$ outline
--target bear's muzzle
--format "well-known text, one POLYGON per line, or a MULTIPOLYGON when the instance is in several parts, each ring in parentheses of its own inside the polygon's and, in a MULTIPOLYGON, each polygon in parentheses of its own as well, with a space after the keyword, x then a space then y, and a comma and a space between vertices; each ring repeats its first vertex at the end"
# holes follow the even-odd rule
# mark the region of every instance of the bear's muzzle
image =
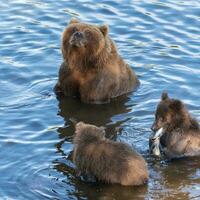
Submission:
POLYGON ((69 43, 71 46, 80 47, 84 46, 85 42, 85 38, 83 33, 78 31, 74 32, 76 33, 73 33, 69 41, 69 43))

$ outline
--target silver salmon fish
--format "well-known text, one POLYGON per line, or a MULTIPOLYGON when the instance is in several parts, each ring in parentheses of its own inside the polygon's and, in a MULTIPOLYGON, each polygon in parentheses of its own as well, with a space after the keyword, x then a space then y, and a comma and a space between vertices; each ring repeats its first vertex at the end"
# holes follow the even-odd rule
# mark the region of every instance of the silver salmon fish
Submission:
POLYGON ((155 134, 155 135, 150 138, 150 149, 151 153, 157 157, 160 157, 161 156, 160 147, 160 139, 163 134, 163 128, 160 128, 155 134))

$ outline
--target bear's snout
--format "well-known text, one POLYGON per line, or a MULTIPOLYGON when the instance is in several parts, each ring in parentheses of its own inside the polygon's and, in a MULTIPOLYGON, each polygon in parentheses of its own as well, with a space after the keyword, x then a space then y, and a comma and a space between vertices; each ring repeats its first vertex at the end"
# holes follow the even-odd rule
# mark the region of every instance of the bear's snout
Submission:
POLYGON ((71 36, 76 40, 83 39, 83 33, 78 31, 77 31, 71 36))
POLYGON ((73 33, 71 37, 69 42, 71 46, 80 47, 84 46, 85 42, 85 40, 84 33, 77 31, 74 33, 73 33))
POLYGON ((155 132, 159 129, 158 128, 156 124, 156 122, 154 122, 151 127, 151 129, 154 133, 155 132))

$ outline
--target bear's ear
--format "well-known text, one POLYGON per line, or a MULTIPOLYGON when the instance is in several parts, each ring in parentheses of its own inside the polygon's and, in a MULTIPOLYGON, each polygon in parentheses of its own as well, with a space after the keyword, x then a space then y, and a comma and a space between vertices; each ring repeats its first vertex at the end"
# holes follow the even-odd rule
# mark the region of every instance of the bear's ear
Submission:
POLYGON ((72 117, 73 118, 69 118, 69 122, 70 121, 74 124, 72 125, 76 125, 78 123, 76 119, 72 117))
POLYGON ((180 112, 183 107, 183 105, 181 101, 179 100, 172 100, 172 101, 169 106, 170 108, 176 112, 180 112))
POLYGON ((161 96, 161 100, 164 100, 169 99, 168 94, 167 92, 163 92, 161 96))
POLYGON ((85 124, 85 123, 81 121, 79 122, 75 125, 76 132, 77 131, 81 129, 79 128, 82 128, 85 124))
POLYGON ((108 33, 109 29, 107 25, 102 25, 100 26, 99 27, 100 32, 101 31, 104 36, 106 36, 108 33))
POLYGON ((100 126, 99 128, 101 132, 101 133, 105 138, 106 133, 105 130, 106 128, 104 126, 100 126))
POLYGON ((80 23, 80 21, 79 20, 75 18, 71 18, 71 21, 70 19, 69 24, 80 23))
POLYGON ((105 131, 106 128, 104 126, 100 126, 99 128, 102 132, 106 132, 105 131))

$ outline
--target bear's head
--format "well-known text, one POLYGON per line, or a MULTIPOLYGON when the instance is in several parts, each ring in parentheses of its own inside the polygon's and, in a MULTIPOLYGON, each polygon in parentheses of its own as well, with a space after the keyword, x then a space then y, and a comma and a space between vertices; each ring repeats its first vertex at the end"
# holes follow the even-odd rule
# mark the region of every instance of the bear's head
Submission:
POLYGON ((74 61, 81 61, 85 62, 89 61, 92 62, 101 52, 110 50, 108 36, 107 38, 108 32, 108 27, 105 25, 99 26, 91 25, 79 22, 77 19, 71 19, 66 29, 64 30, 62 40, 62 52, 64 59, 68 62, 69 62, 74 59, 74 61))
POLYGON ((182 102, 180 100, 174 99, 169 98, 167 93, 164 92, 161 97, 161 100, 158 105, 155 114, 155 120, 151 128, 154 131, 156 131, 160 129, 161 128, 163 128, 165 132, 170 132, 178 128, 182 129, 189 128, 192 126, 196 126, 195 121, 196 120, 191 119, 189 114, 186 108, 182 102))
POLYGON ((78 122, 75 126, 75 136, 76 140, 80 141, 84 141, 89 143, 90 142, 96 142, 94 141, 105 139, 105 127, 98 127, 94 125, 83 123, 85 122, 78 122))

